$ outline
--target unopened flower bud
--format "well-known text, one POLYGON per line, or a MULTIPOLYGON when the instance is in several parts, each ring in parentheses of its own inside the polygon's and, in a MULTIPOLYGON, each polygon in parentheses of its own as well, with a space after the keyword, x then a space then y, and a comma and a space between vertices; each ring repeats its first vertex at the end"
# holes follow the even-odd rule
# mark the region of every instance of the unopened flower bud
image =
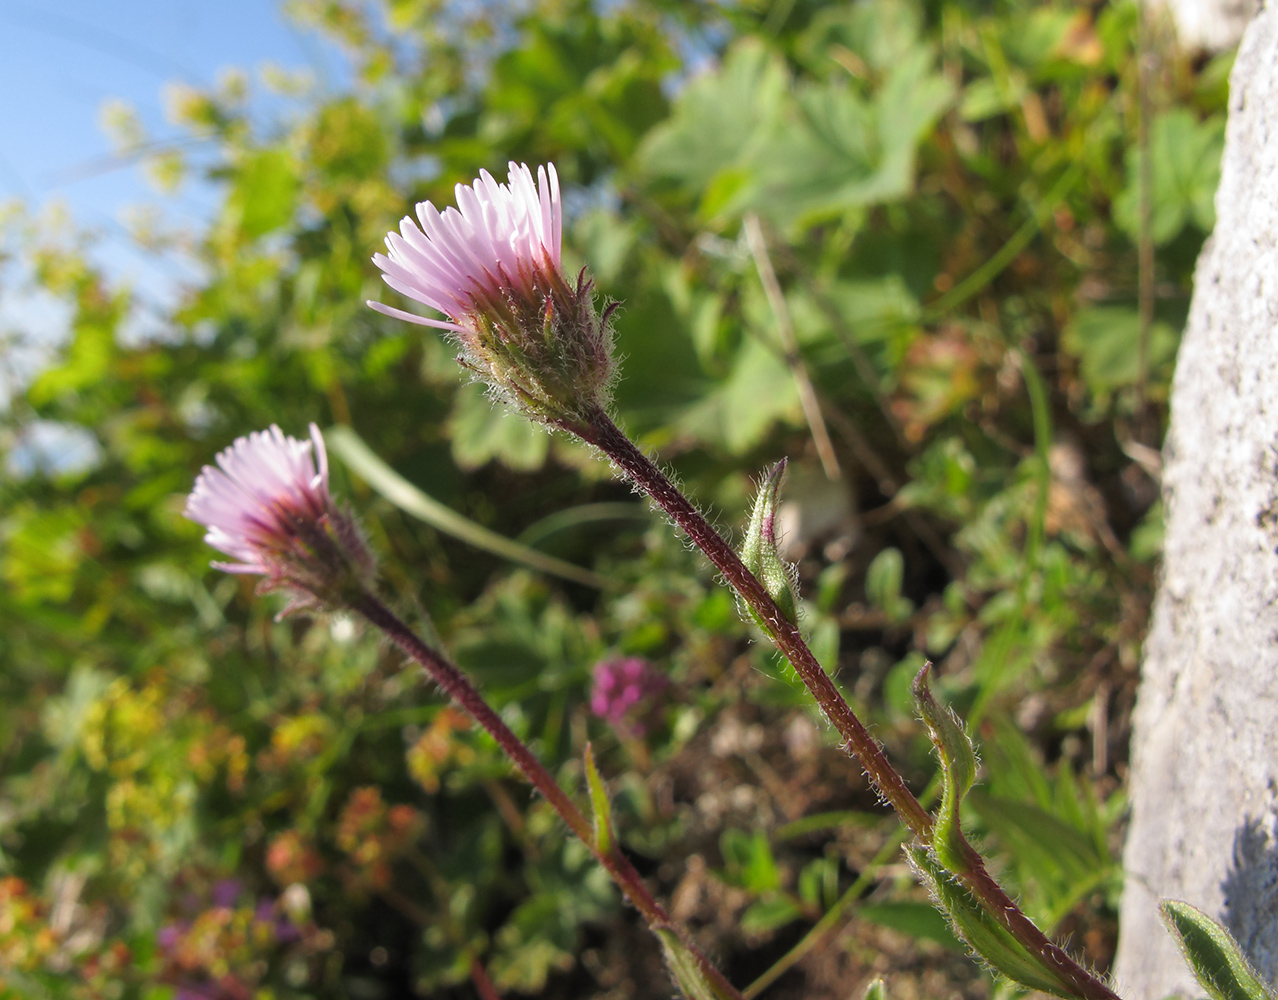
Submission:
MULTIPOLYGON (((787 464, 784 458, 766 474, 760 483, 741 553, 742 562, 759 580, 789 620, 797 621, 796 585, 794 568, 781 557, 776 532, 777 513, 780 502, 780 491, 787 464)), ((769 630, 765 622, 752 610, 751 615, 765 632, 769 630)))
POLYGON ((327 608, 345 607, 373 582, 376 564, 351 516, 337 507, 329 492, 326 448, 317 426, 310 424, 311 441, 299 441, 282 433, 278 426, 240 438, 216 457, 218 468, 206 465, 197 480, 184 511, 185 517, 207 526, 206 543, 240 561, 212 565, 229 573, 263 574, 262 590, 285 588, 295 595, 289 609, 317 604, 327 608))
POLYGON ((562 208, 554 165, 538 168, 536 181, 526 165, 509 164, 508 184, 499 184, 486 170, 470 185, 456 186, 457 207, 439 211, 429 201, 417 204, 418 223, 405 216, 398 231, 387 235, 388 254, 373 257, 391 288, 445 315, 447 320, 432 319, 372 301, 367 304, 381 313, 449 332, 462 345, 462 362, 488 381, 499 395, 536 419, 560 426, 576 426, 584 413, 603 404, 613 372, 609 308, 599 317, 593 305, 593 283, 582 273, 570 284, 561 270, 562 208))

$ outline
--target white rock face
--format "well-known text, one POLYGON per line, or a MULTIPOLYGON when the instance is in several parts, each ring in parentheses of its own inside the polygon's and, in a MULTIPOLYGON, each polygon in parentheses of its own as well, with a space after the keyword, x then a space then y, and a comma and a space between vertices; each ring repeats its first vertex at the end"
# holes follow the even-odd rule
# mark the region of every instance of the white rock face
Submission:
POLYGON ((1178 39, 1184 48, 1214 53, 1224 51, 1238 43, 1250 21, 1260 8, 1260 0, 1145 0, 1152 10, 1166 10, 1174 23, 1178 39))
POLYGON ((1198 263, 1193 304, 1174 379, 1164 478, 1167 524, 1164 576, 1155 607, 1136 712, 1132 778, 1133 816, 1124 858, 1126 878, 1115 980, 1121 995, 1132 1000, 1202 995, 1160 921, 1155 907, 1161 898, 1184 899, 1226 923, 1265 978, 1278 980, 1278 118, 1278 9, 1270 6, 1247 29, 1231 79, 1229 118, 1215 232, 1198 263))

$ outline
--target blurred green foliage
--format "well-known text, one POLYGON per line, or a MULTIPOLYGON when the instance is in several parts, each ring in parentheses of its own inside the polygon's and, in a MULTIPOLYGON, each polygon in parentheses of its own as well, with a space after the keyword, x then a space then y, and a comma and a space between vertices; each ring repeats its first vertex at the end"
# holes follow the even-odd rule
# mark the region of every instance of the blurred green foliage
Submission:
POLYGON ((585 801, 582 749, 592 739, 622 845, 739 985, 765 973, 814 927, 856 927, 807 951, 768 995, 845 998, 882 972, 979 997, 987 989, 890 850, 894 827, 773 652, 757 643, 710 572, 584 448, 494 409, 436 337, 365 308, 385 290, 368 258, 415 200, 451 203, 451 185, 513 160, 556 163, 565 184, 567 266, 588 266, 618 312, 618 415, 726 528, 741 530, 758 470, 788 454, 792 470, 782 514, 813 647, 921 792, 935 775, 923 729, 911 716, 909 686, 924 654, 937 661, 936 691, 967 718, 985 759, 965 815, 1033 916, 1105 965, 1114 939, 1126 733, 1160 530, 1153 468, 1195 256, 1212 222, 1229 60, 1198 61, 1159 44, 1148 151, 1137 148, 1136 6, 945 0, 533 1, 468 5, 436 0, 293 0, 292 16, 344 46, 353 80, 343 93, 270 73, 169 95, 184 141, 155 148, 123 111, 121 138, 167 187, 203 173, 222 195, 216 214, 196 233, 139 228, 143 249, 197 262, 175 305, 141 323, 145 302, 94 264, 92 235, 12 206, 4 217, 3 292, 56 299, 70 318, 52 361, 17 388, 0 421, 0 995, 16 997, 473 997, 476 962, 502 993, 646 998, 670 995, 658 948, 543 801, 531 800, 496 749, 389 650, 346 618, 273 620, 281 602, 206 567, 212 553, 179 513, 197 470, 238 435, 264 426, 349 425, 401 476, 475 523, 602 574, 602 592, 513 566, 407 515, 335 461, 334 478, 383 556, 383 581, 402 612, 451 651, 513 726, 585 801), (673 682, 644 732, 615 733, 589 713, 591 665, 613 654, 648 656, 673 682), (799 368, 812 378, 843 475, 825 476, 795 386, 799 368), (741 229, 757 214, 784 301, 770 302, 741 229), (1156 246, 1154 315, 1139 313, 1139 243, 1156 246), (1153 157, 1150 220, 1140 214, 1141 156, 1153 157), (254 110, 262 88, 279 91, 269 125, 254 110), (87 459, 68 464, 49 451, 78 440, 87 459))

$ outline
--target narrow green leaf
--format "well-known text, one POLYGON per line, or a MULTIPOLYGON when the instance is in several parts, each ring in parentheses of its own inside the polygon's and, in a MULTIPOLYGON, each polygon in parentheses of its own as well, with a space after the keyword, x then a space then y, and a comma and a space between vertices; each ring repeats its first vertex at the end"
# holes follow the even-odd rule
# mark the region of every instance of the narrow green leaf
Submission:
MULTIPOLYGON (((777 513, 780 501, 780 491, 787 464, 783 458, 766 474, 760 483, 741 553, 742 561, 760 581, 790 620, 797 621, 797 600, 792 568, 780 556, 775 531, 777 513)), ((765 623, 752 611, 752 615, 761 628, 767 631, 765 623)))
POLYGON ((515 539, 516 543, 535 549, 549 537, 581 526, 607 521, 627 521, 648 522, 652 520, 651 508, 644 504, 628 502, 599 502, 579 505, 554 512, 528 526, 515 539))
POLYGON ((945 917, 932 906, 920 901, 898 901, 890 902, 861 904, 856 910, 857 918, 902 932, 914 938, 933 941, 949 950, 964 954, 967 948, 957 939, 945 917))
POLYGON ((403 478, 372 451, 353 429, 344 425, 337 425, 324 432, 325 443, 356 474, 397 507, 442 532, 477 548, 536 570, 599 589, 607 588, 610 581, 596 573, 535 550, 489 530, 452 510, 403 478))
POLYGON ((970 793, 968 804, 992 832, 997 835, 1016 861, 1043 883, 1059 884, 1064 887, 1093 885, 1113 867, 1113 862, 1099 852, 1094 842, 1082 831, 1029 802, 991 795, 978 788, 970 793))
POLYGON ((1073 998, 1077 995, 1056 977, 1053 971, 1023 946, 975 902, 965 889, 953 881, 951 875, 923 848, 907 847, 905 851, 921 880, 929 889, 938 908, 948 916, 955 931, 992 969, 1013 982, 1060 997, 1073 998))
POLYGON ((1178 901, 1164 901, 1159 907, 1166 923, 1176 938, 1196 978, 1212 1000, 1275 1000, 1276 993, 1265 985, 1251 966, 1228 931, 1201 911, 1186 903, 1178 901))
POLYGON ((614 842, 611 809, 607 791, 596 764, 591 744, 587 741, 584 753, 585 766, 595 832, 595 847, 602 854, 606 855, 611 852, 614 842))
POLYGON ((655 927, 654 932, 661 942, 668 970, 684 996, 688 1000, 737 1000, 722 990, 706 976, 696 958, 673 931, 664 927, 655 927))
POLYGON ((847 810, 849 811, 834 811, 810 815, 783 825, 772 831, 772 839, 778 843, 807 835, 838 829, 845 826, 867 827, 876 825, 882 821, 883 815, 864 811, 847 810))
POLYGON ((974 747, 963 723, 951 709, 940 706, 932 695, 928 682, 931 664, 926 662, 916 676, 913 685, 915 703, 936 750, 942 769, 942 798, 934 828, 932 849, 940 863, 952 871, 961 870, 965 866, 964 855, 965 842, 959 824, 959 810, 962 800, 974 782, 978 764, 974 747))

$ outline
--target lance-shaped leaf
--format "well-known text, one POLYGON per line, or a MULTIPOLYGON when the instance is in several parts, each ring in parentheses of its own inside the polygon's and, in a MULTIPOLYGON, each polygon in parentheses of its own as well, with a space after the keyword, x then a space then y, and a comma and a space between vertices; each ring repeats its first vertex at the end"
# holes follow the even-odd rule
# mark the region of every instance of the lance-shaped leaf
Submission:
POLYGON ((863 1000, 888 1000, 888 995, 885 983, 883 979, 879 978, 871 981, 866 988, 863 994, 863 1000))
POLYGON ((595 834, 595 847, 600 854, 606 855, 610 853, 614 842, 611 809, 606 787, 601 777, 594 759, 591 743, 587 742, 584 753, 584 759, 595 834))
POLYGON ((905 850, 920 879, 930 891, 937 907, 948 916, 956 933, 964 939, 976 954, 994 970, 1011 981, 1059 997, 1074 998, 1078 995, 1057 977, 1051 968, 1018 941, 967 893, 925 848, 909 847, 905 850))
MULTIPOLYGON (((780 500, 780 491, 787 464, 784 458, 764 476, 759 486, 741 553, 742 561, 761 582, 786 616, 792 621, 797 621, 797 604, 795 582, 792 567, 781 558, 776 537, 776 521, 780 500)), ((765 632, 769 631, 765 622, 752 610, 752 617, 765 632)))
POLYGON ((706 976, 696 957, 680 939, 675 932, 666 927, 653 927, 654 932, 662 944, 667 967, 686 1000, 737 1000, 706 976))
POLYGON ((963 871, 968 866, 964 856, 968 849, 959 824, 959 810, 962 800, 974 782, 978 764, 974 747, 963 723, 951 709, 939 705, 931 693, 929 685, 930 663, 926 663, 916 676, 912 686, 917 710, 928 729, 942 768, 942 799, 935 823, 931 848, 937 860, 950 871, 963 871))
POLYGON ((1160 907, 1164 920, 1177 939, 1186 958, 1197 979, 1212 1000, 1275 1000, 1275 992, 1265 985, 1243 955, 1236 942, 1224 927, 1193 906, 1180 901, 1164 901, 1160 907))

